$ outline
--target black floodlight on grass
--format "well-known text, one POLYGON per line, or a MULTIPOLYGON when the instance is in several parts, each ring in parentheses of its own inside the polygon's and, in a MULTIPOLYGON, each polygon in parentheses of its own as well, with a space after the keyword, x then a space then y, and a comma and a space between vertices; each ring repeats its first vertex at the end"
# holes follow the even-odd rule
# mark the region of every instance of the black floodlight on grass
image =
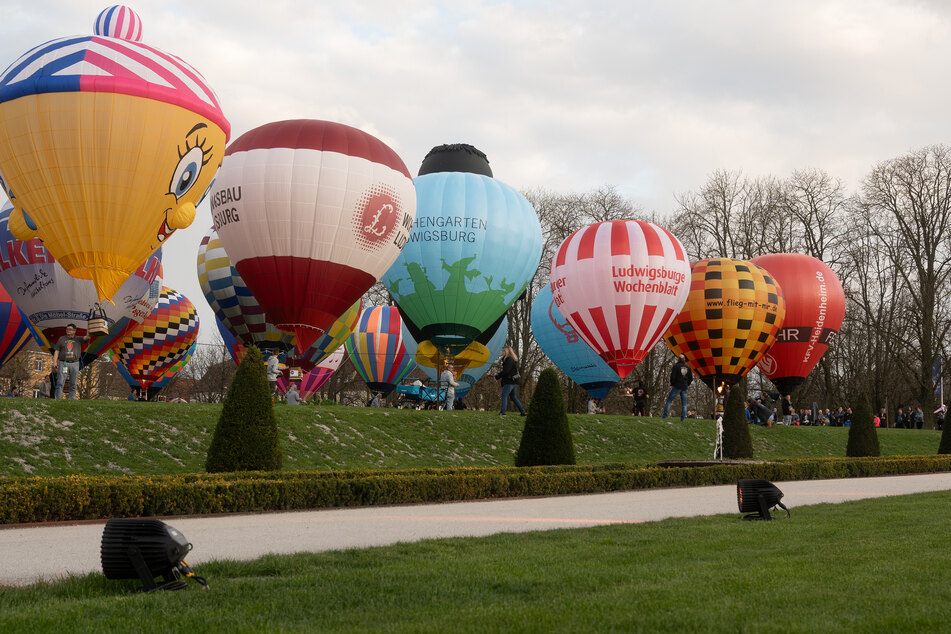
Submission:
POLYGON ((103 533, 101 547, 101 562, 105 577, 109 579, 141 579, 144 591, 149 592, 159 589, 177 590, 186 587, 185 578, 193 578, 207 589, 207 583, 204 578, 196 576, 183 558, 192 548, 192 544, 177 530, 155 519, 114 518, 107 521, 103 533), (164 583, 156 584, 155 577, 163 577, 164 583))
POLYGON ((790 516, 788 508, 780 501, 783 496, 782 491, 769 481, 762 479, 740 479, 737 484, 737 496, 739 512, 751 514, 743 516, 743 520, 773 520, 769 509, 779 506, 790 516))

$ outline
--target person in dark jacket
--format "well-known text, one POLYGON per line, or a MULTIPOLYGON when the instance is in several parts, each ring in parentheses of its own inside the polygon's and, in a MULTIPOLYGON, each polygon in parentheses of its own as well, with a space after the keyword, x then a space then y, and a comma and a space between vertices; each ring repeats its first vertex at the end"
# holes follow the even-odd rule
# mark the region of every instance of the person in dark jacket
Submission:
POLYGON ((750 412, 751 416, 751 421, 757 424, 772 427, 773 425, 775 415, 771 410, 755 399, 748 399, 747 404, 747 408, 750 412))
POLYGON ((648 402, 650 397, 646 390, 643 386, 638 386, 633 393, 633 416, 648 416, 648 402))
POLYGON ((680 394, 681 402, 681 421, 685 421, 687 414, 687 390, 693 379, 693 376, 685 361, 685 355, 680 354, 677 361, 672 368, 670 379, 671 389, 667 397, 663 410, 663 418, 666 419, 669 414, 671 404, 676 396, 680 394))
POLYGON ((502 350, 502 369, 494 377, 501 382, 502 389, 501 394, 501 406, 500 415, 504 416, 506 413, 508 400, 511 399, 518 409, 522 417, 526 415, 525 409, 517 398, 517 388, 519 380, 517 361, 517 357, 512 347, 505 345, 502 350))

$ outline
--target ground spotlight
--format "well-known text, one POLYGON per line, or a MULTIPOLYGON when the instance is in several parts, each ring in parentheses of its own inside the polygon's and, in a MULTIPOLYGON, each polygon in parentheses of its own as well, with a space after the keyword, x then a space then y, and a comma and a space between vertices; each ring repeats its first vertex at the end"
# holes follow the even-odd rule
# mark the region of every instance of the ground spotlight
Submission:
POLYGON ((746 520, 772 520, 770 509, 778 506, 787 512, 787 517, 791 516, 789 510, 781 501, 783 494, 781 490, 769 481, 761 479, 740 479, 737 484, 737 500, 740 513, 751 513, 742 517, 746 520))
POLYGON ((156 519, 114 518, 107 521, 103 533, 101 545, 101 562, 105 577, 109 579, 140 579, 146 592, 162 589, 167 590, 177 590, 186 587, 186 578, 192 578, 207 589, 207 580, 194 574, 183 557, 192 549, 192 544, 177 530, 156 519), (158 585, 154 579, 161 576, 165 582, 158 585))

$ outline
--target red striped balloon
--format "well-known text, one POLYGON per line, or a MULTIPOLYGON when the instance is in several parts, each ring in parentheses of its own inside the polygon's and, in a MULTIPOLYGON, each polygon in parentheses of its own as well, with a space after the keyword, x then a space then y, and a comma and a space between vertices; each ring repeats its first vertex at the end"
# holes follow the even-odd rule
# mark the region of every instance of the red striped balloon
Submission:
POLYGON ((622 379, 632 371, 658 342, 682 308, 689 292, 690 264, 681 242, 665 229, 649 222, 636 220, 618 220, 591 224, 573 233, 561 244, 551 265, 550 283, 556 307, 582 337, 622 379))

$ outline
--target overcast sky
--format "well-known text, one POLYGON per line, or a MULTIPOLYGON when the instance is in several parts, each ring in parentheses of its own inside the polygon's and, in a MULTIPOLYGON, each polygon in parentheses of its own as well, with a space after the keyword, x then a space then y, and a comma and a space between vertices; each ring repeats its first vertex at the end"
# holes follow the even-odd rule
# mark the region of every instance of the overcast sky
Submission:
MULTIPOLYGON (((418 0, 274 0, 270 2, 149 0, 130 4, 144 22, 143 42, 183 58, 200 71, 217 93, 232 126, 232 139, 266 122, 297 118, 328 119, 361 128, 390 144, 414 174, 429 148, 444 143, 469 142, 487 153, 496 178, 522 190, 541 188, 569 194, 609 184, 646 211, 672 212, 675 194, 699 189, 715 169, 742 170, 745 174, 784 177, 799 168, 818 167, 843 180, 852 190, 876 163, 926 145, 948 142, 951 117, 948 65, 951 58, 951 3, 935 1, 628 1, 429 2, 418 0)), ((4 0, 0 25, 0 66, 5 67, 33 46, 61 36, 91 34, 95 17, 109 3, 84 0, 4 0)), ((195 268, 198 243, 212 221, 205 202, 193 226, 172 236, 164 249, 166 284, 184 293, 199 307, 204 341, 213 339, 213 314, 202 297, 195 268)))

